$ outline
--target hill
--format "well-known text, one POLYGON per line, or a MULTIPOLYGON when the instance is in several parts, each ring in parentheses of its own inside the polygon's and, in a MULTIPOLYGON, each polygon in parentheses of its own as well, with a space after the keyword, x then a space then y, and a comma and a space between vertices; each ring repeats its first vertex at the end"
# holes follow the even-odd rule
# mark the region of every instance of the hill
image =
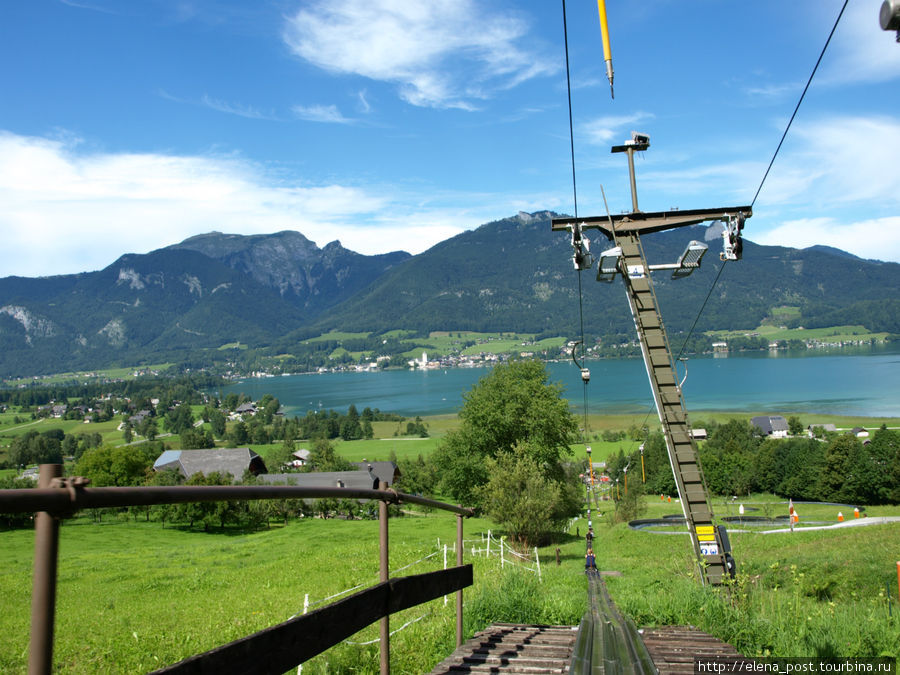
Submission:
MULTIPOLYGON (((571 249, 566 234, 550 232, 550 220, 556 213, 522 214, 487 224, 443 242, 389 271, 371 288, 340 305, 316 323, 318 328, 377 332, 400 327, 421 331, 440 329, 575 334, 578 326, 578 279, 570 261, 571 249)), ((757 327, 776 308, 787 305, 800 308, 792 320, 812 327, 824 320, 862 324, 874 331, 900 332, 900 264, 863 260, 839 250, 820 246, 802 250, 758 245, 745 239, 743 261, 728 264, 698 324, 698 330, 757 327)), ((666 273, 654 274, 654 283, 666 324, 671 332, 688 331, 722 263, 716 259, 722 247, 716 237, 701 269, 686 279, 674 280, 666 273)), ((582 276, 585 329, 593 334, 633 333, 633 324, 621 284, 597 284, 591 271, 582 276)), ((642 237, 646 257, 652 263, 674 262, 691 239, 703 241, 709 228, 697 226, 642 237)), ((612 244, 596 231, 588 231, 595 255, 612 244)))
MULTIPOLYGON (((208 233, 144 255, 127 254, 102 271, 42 278, 0 278, 0 376, 16 376, 166 361, 201 366, 231 358, 221 347, 234 345, 302 358, 304 339, 328 332, 380 333, 400 329, 422 334, 438 330, 515 331, 547 336, 577 335, 579 322, 578 278, 571 265, 568 236, 550 231, 551 213, 547 211, 504 218, 453 237, 416 256, 401 252, 365 257, 333 242, 320 249, 297 231, 251 236, 208 233)), ((758 245, 745 240, 743 261, 727 264, 698 324, 697 330, 754 328, 764 321, 809 327, 858 323, 873 331, 900 332, 900 264, 860 259, 837 249, 818 246, 802 250, 758 245)), ((675 281, 662 272, 653 278, 669 333, 688 331, 719 269, 718 242, 712 240, 705 264, 689 278, 675 281)), ((632 335, 633 325, 621 286, 595 283, 591 272, 582 274, 585 331, 593 335, 632 335)), ((707 230, 699 226, 644 237, 644 249, 651 263, 674 261, 690 239, 704 240, 707 230)), ((595 254, 608 245, 599 232, 589 231, 595 254)))

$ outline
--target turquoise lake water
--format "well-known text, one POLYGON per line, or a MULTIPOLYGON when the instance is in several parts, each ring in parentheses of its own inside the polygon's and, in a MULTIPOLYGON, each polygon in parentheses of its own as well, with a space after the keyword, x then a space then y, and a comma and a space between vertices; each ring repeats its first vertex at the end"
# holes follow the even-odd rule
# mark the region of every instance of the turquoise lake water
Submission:
MULTIPOLYGON (((869 416, 900 416, 900 345, 821 351, 734 354, 717 358, 709 355, 688 360, 688 377, 683 388, 688 410, 799 412, 869 416)), ((245 393, 256 400, 268 392, 278 398, 292 417, 313 409, 331 409, 343 411, 352 403, 361 411, 365 406, 408 416, 456 413, 463 402, 462 395, 490 371, 482 368, 462 368, 445 370, 310 374, 242 380, 223 388, 220 394, 245 393)), ((587 388, 588 408, 593 413, 643 413, 654 408, 648 380, 642 359, 588 360, 592 378, 587 388)), ((562 383, 574 409, 582 410, 583 388, 578 368, 570 361, 546 364, 552 381, 562 383)))

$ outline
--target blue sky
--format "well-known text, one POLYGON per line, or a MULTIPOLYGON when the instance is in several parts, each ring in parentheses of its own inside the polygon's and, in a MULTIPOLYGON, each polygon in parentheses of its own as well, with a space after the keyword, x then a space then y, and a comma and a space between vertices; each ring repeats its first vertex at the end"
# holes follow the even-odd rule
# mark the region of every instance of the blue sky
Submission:
MULTIPOLYGON (((333 240, 366 255, 400 249, 416 253, 464 230, 522 211, 550 210, 573 214, 561 2, 550 0, 259 0, 32 0, 0 4, 0 221, 5 249, 0 275, 43 276, 101 269, 125 252, 145 252, 212 230, 249 235, 296 229, 321 246, 333 240)), ((595 0, 567 0, 579 215, 603 215, 602 184, 613 213, 631 209, 625 159, 608 151, 636 130, 650 134, 652 148, 637 159, 639 206, 645 211, 749 204, 842 4, 839 0, 729 2, 706 0, 608 0, 616 99, 609 97, 595 0)), ((877 25, 881 0, 851 0, 744 232, 756 242, 799 247, 826 243, 865 257, 900 262, 900 45, 877 25)))

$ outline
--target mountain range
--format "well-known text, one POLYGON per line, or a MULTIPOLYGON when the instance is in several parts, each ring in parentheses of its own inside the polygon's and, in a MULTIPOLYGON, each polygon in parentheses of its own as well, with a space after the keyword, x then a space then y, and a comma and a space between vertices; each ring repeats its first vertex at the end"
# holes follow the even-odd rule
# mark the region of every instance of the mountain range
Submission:
MULTIPOLYGON (((297 231, 249 236, 211 232, 147 254, 126 254, 101 271, 39 278, 9 277, 0 279, 0 375, 7 377, 166 361, 201 365, 224 345, 236 344, 277 354, 296 354, 305 339, 333 330, 381 333, 399 328, 423 334, 435 330, 513 331, 549 335, 576 335, 582 314, 586 332, 595 335, 630 334, 634 328, 620 284, 597 284, 589 271, 579 276, 573 269, 568 235, 550 230, 552 212, 515 215, 457 235, 416 256, 401 251, 372 256, 358 254, 333 241, 321 249, 297 231)), ((862 259, 826 246, 797 249, 757 245, 745 239, 743 261, 727 264, 706 303, 696 330, 754 328, 780 307, 793 307, 788 320, 807 326, 861 324, 874 331, 900 332, 900 264, 862 259)), ((669 333, 688 331, 719 273, 718 242, 713 240, 703 266, 687 279, 673 280, 666 274, 654 275, 655 288, 669 333)), ((696 226, 643 237, 643 245, 649 262, 674 262, 690 239, 704 240, 709 230, 696 226)), ((595 254, 608 244, 599 233, 589 231, 595 254)))

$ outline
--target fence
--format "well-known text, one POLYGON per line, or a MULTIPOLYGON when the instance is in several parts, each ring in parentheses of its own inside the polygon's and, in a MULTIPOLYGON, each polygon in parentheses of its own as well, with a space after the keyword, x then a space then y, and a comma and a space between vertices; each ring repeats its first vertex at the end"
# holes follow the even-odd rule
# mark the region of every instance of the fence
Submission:
POLYGON ((40 466, 38 488, 0 490, 0 512, 20 513, 35 512, 35 553, 28 674, 49 674, 52 669, 53 639, 60 519, 72 516, 79 509, 240 500, 335 498, 379 500, 380 583, 333 603, 188 659, 157 672, 186 674, 212 672, 221 673, 282 673, 315 656, 379 619, 380 623, 380 672, 389 673, 389 615, 456 591, 456 646, 462 644, 462 589, 473 584, 472 565, 462 565, 463 539, 462 518, 472 516, 473 510, 391 490, 383 482, 378 490, 368 489, 280 486, 204 486, 89 488, 82 478, 61 478, 62 465, 46 464, 40 466), (388 503, 414 503, 457 513, 456 567, 429 573, 390 579, 388 557, 388 503))
POLYGON ((501 569, 510 564, 535 573, 542 582, 540 561, 537 546, 533 550, 533 557, 519 553, 505 542, 505 537, 495 538, 489 529, 487 533, 481 539, 467 540, 463 543, 471 543, 471 552, 472 556, 482 555, 489 557, 495 555, 499 558, 501 569), (479 543, 481 547, 474 545, 479 543))

